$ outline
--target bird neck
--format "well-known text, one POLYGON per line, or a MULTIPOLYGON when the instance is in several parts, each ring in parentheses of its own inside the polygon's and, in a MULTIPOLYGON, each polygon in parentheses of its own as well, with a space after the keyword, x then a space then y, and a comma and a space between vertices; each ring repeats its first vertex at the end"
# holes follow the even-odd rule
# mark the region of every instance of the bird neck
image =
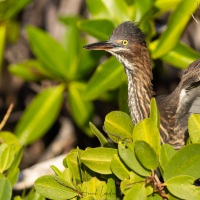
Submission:
POLYGON ((128 81, 128 104, 131 117, 134 124, 136 124, 140 121, 148 117, 149 117, 150 107, 150 102, 152 97, 154 93, 153 92, 152 85, 151 81, 153 77, 152 72, 151 66, 151 62, 148 50, 145 46, 140 46, 135 52, 131 52, 134 54, 130 57, 130 60, 127 59, 127 63, 123 63, 125 67, 125 71, 127 75, 128 81))

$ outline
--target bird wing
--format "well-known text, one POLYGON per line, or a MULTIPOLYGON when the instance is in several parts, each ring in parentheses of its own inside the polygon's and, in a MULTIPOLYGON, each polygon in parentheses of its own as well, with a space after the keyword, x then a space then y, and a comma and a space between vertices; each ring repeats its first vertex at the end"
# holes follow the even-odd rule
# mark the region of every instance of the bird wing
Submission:
POLYGON ((179 104, 178 102, 177 114, 181 114, 181 115, 189 113, 200 113, 200 59, 199 59, 194 62, 186 69, 179 85, 180 91, 179 104))

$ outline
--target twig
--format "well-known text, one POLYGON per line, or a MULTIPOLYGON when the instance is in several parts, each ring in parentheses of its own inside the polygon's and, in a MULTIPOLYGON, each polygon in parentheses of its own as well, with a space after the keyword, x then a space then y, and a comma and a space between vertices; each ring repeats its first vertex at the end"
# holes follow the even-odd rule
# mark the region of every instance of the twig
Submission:
POLYGON ((14 105, 15 104, 11 103, 3 119, 0 124, 0 130, 3 128, 9 117, 11 113, 14 106, 14 105))

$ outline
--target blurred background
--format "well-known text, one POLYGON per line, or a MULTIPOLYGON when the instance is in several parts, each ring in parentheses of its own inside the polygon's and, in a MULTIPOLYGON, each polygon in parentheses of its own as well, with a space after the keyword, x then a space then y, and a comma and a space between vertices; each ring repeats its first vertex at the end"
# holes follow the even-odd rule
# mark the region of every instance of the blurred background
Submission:
POLYGON ((121 110, 128 113, 127 104, 127 82, 123 67, 116 59, 104 52, 91 52, 81 48, 86 44, 100 40, 107 40, 115 27, 123 21, 135 21, 145 34, 148 45, 152 58, 152 65, 154 77, 153 84, 156 95, 167 94, 174 90, 180 80, 183 70, 192 62, 200 57, 200 11, 198 1, 190 1, 177 0, 171 1, 161 0, 45 0, 0 0, 0 111, 2 120, 12 102, 14 107, 2 131, 14 133, 24 147, 23 157, 20 166, 21 170, 36 163, 68 152, 77 146, 81 148, 100 146, 89 126, 90 121, 104 133, 103 125, 106 114, 114 110, 121 110))

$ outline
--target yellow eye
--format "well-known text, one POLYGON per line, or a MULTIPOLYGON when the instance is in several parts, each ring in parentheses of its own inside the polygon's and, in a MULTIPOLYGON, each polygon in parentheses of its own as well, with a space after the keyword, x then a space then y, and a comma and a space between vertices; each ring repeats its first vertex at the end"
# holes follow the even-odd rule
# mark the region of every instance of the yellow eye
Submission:
POLYGON ((122 45, 126 46, 127 44, 128 46, 128 40, 122 40, 122 45))

